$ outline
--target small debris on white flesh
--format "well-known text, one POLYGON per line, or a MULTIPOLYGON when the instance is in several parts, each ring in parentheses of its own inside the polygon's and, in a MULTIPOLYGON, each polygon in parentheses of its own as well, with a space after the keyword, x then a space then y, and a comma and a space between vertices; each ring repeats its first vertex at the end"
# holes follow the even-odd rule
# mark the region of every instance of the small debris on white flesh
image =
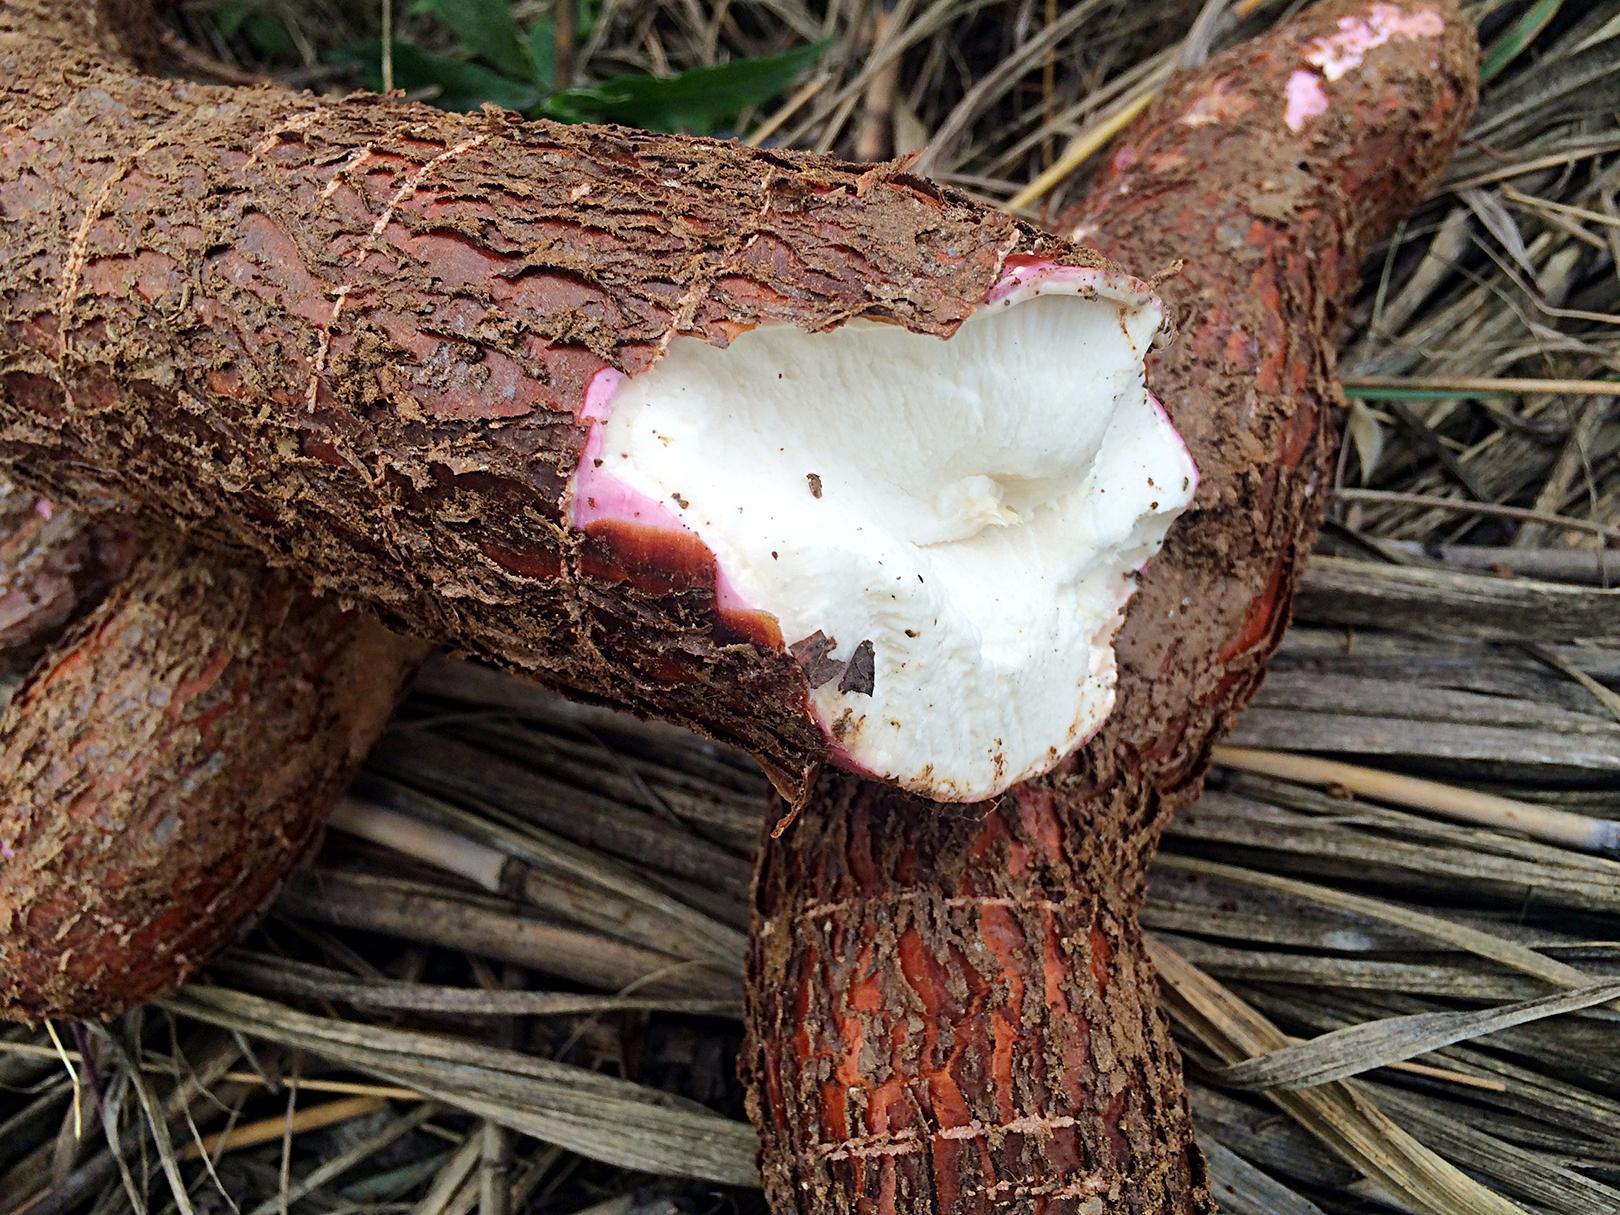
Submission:
POLYGON ((986 306, 946 341, 863 320, 819 335, 781 326, 745 332, 726 349, 678 337, 658 364, 620 388, 602 431, 605 470, 654 501, 679 503, 676 516, 711 548, 733 592, 776 620, 807 666, 816 713, 843 764, 940 800, 979 800, 1048 769, 1096 730, 1112 707, 1116 671, 1112 643, 1138 571, 1158 548, 1171 521, 1190 501, 1197 476, 1183 443, 1143 385, 1143 359, 1162 319, 1153 298, 1086 278, 1021 284, 986 306))

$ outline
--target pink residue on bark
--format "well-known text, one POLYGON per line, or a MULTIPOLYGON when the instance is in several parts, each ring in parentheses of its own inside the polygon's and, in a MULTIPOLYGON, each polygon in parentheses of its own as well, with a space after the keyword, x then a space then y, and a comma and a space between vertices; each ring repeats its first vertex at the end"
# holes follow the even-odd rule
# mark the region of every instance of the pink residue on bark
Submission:
MULTIPOLYGON (((603 426, 611 411, 612 402, 626 378, 623 373, 605 366, 590 379, 578 418, 587 424, 587 437, 573 478, 571 520, 573 527, 583 530, 590 523, 605 520, 676 532, 695 534, 670 507, 644 494, 610 472, 610 460, 604 456, 603 426)), ((737 589, 721 564, 716 559, 716 607, 723 613, 759 611, 737 589)))
POLYGON ((1319 69, 1327 80, 1334 81, 1360 66, 1367 52, 1388 42, 1395 37, 1436 37, 1444 32, 1444 19, 1435 11, 1426 9, 1410 14, 1391 4, 1374 4, 1368 17, 1345 17, 1340 19, 1338 34, 1314 40, 1306 55, 1306 60, 1319 69))
POLYGON ((1360 67, 1368 52, 1398 37, 1414 38, 1439 37, 1444 31, 1444 18, 1431 8, 1409 13, 1391 4, 1375 3, 1365 17, 1349 16, 1338 19, 1338 33, 1314 39, 1307 45, 1304 57, 1311 68, 1298 70, 1291 75, 1285 87, 1285 121, 1292 131, 1299 131, 1313 118, 1327 112, 1328 100, 1321 81, 1334 82, 1360 67))
POLYGON ((1308 121, 1327 112, 1329 103, 1326 93, 1318 76, 1312 70, 1298 69, 1292 73, 1285 87, 1285 121, 1290 129, 1297 132, 1302 130, 1308 121))

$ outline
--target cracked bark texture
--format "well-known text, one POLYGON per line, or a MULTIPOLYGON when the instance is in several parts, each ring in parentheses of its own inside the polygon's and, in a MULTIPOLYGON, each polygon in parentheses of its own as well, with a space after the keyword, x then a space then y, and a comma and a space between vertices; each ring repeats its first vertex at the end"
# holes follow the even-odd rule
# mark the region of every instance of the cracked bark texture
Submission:
POLYGON ((0 714, 0 1020, 108 1016, 176 987, 201 961, 249 927, 317 837, 328 810, 377 736, 426 646, 392 636, 370 618, 314 596, 251 561, 203 553, 174 538, 153 540, 112 529, 6 486, 0 513, 0 608, 16 608, 0 638, 0 667, 47 646, 0 714))
POLYGON ((767 847, 757 876, 744 1061, 768 1194, 777 1215, 1016 1212, 1169 1215, 1213 1210, 1204 1164, 1193 1138, 1181 1072, 1137 922, 1145 871, 1166 816, 1198 795, 1211 748, 1255 690, 1286 625, 1299 566, 1313 541, 1336 438, 1333 339, 1370 247, 1429 192, 1447 163, 1476 100, 1477 49, 1472 28, 1451 0, 1329 2, 1177 79, 1123 136, 1104 174, 1063 228, 1136 265, 1186 263, 1160 290, 1182 319, 1180 340, 1150 362, 1149 383, 1167 405, 1203 473, 1196 500, 1143 576, 1120 640, 1119 704, 1098 737, 1051 774, 982 807, 936 806, 843 776, 824 778, 794 827, 767 847), (1336 80, 1313 65, 1372 22, 1433 30, 1377 40, 1336 80), (1328 103, 1296 130, 1285 119, 1290 89, 1310 94, 1311 81, 1328 103))
POLYGON ((609 521, 569 527, 569 486, 586 434, 578 418, 589 379, 604 368, 643 372, 676 334, 722 345, 748 327, 783 322, 818 332, 862 316, 946 336, 983 302, 1010 254, 1098 267, 1096 256, 890 166, 851 166, 826 157, 607 128, 521 122, 497 110, 467 117, 382 97, 325 100, 272 88, 218 88, 137 74, 118 35, 147 28, 140 3, 8 0, 0 9, 0 460, 61 499, 97 509, 120 503, 294 568, 320 588, 368 602, 406 630, 541 677, 570 693, 688 724, 755 754, 787 796, 800 799, 827 748, 798 670, 769 616, 717 610, 713 556, 703 546, 609 521))

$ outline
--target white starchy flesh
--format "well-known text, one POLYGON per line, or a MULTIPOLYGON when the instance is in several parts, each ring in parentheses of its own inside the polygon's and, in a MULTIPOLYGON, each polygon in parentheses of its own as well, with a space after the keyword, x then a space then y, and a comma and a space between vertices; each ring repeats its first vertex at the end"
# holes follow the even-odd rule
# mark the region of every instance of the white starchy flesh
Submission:
POLYGON ((696 339, 676 338, 657 365, 619 388, 603 429, 603 472, 672 510, 715 553, 728 595, 775 616, 788 644, 821 633, 840 667, 868 641, 873 665, 869 694, 858 671, 826 678, 831 663, 809 663, 814 708, 842 763, 941 800, 978 800, 1044 771, 1094 732, 1112 707, 1115 673, 1112 643, 1137 572, 1158 548, 1171 521, 1191 499, 1196 472, 1169 420, 1143 388, 1143 359, 1162 319, 1154 298, 1080 274, 1012 284, 946 341, 863 320, 820 335, 780 326, 745 332, 723 351, 696 339))

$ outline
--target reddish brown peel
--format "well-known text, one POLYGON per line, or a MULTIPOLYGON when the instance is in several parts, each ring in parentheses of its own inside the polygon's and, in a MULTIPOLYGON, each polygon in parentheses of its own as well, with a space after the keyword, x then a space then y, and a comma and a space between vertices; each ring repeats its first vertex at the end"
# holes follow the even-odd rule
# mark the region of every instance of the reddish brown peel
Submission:
MULTIPOLYGON (((426 646, 392 636, 369 618, 312 596, 249 561, 207 554, 175 540, 147 541, 128 535, 113 538, 120 558, 134 563, 107 591, 81 580, 51 596, 31 619, 30 640, 52 642, 0 714, 0 1020, 108 1016, 175 987, 199 964, 251 924, 318 836, 327 811, 376 737, 426 646), (58 625, 71 614, 82 618, 64 633, 58 625)), ((103 527, 55 510, 50 545, 0 546, 0 594, 43 582, 31 572, 105 547, 103 527)), ((19 501, 37 512, 35 497, 14 492, 3 499, 6 518, 19 501)))
POLYGON ((846 778, 824 779, 796 825, 766 850, 758 876, 744 1064, 767 1190, 777 1214, 1026 1212, 1163 1215, 1213 1210, 1202 1158, 1193 1140, 1183 1082, 1137 922, 1145 869, 1165 817, 1198 794, 1211 748, 1255 690, 1285 626, 1299 568, 1314 536, 1334 445, 1336 326, 1371 245, 1427 194, 1449 159, 1476 99, 1477 45, 1454 0, 1334 0, 1176 80, 1124 137, 1088 202, 1064 226, 1134 265, 1186 264, 1162 290, 1183 320, 1180 341, 1150 363, 1150 388, 1167 403, 1203 474, 1195 503, 1146 572, 1120 638, 1120 700, 1100 735, 1052 774, 980 808, 936 806, 846 778))
POLYGON ((675 533, 573 525, 570 487, 584 447, 588 387, 607 369, 636 375, 679 333, 723 346, 745 329, 779 322, 822 331, 863 316, 945 336, 988 299, 1010 254, 1099 269, 1094 255, 897 169, 618 129, 517 122, 502 112, 458 116, 388 98, 324 100, 280 90, 211 87, 140 75, 109 49, 116 31, 146 28, 135 0, 78 5, 12 0, 0 10, 0 214, 8 217, 0 268, 0 458, 67 501, 114 502, 253 551, 325 589, 368 602, 410 631, 540 676, 573 693, 689 724, 755 753, 787 794, 797 799, 829 749, 798 669, 768 620, 727 618, 718 602, 713 555, 675 533))

